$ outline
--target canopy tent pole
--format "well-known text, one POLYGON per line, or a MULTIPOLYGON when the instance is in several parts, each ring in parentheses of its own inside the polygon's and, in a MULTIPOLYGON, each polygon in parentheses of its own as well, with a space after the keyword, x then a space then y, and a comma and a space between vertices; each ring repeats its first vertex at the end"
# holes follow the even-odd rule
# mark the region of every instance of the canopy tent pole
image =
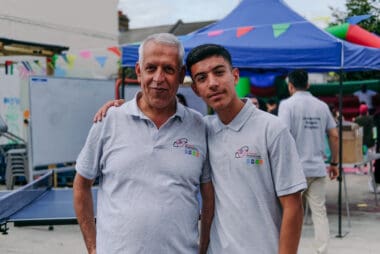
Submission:
POLYGON ((120 93, 120 98, 117 99, 125 99, 125 95, 124 91, 125 85, 126 71, 126 67, 122 67, 121 80, 122 80, 120 93))
POLYGON ((339 160, 339 173, 338 180, 339 184, 338 197, 338 233, 337 237, 343 237, 342 234, 342 178, 343 171, 342 162, 342 145, 343 123, 342 108, 343 86, 343 80, 342 82, 343 76, 343 72, 341 69, 339 72, 339 116, 338 118, 339 124, 338 123, 339 128, 339 152, 338 156, 339 160))
POLYGON ((349 233, 342 234, 342 182, 344 181, 345 194, 346 204, 346 210, 348 218, 348 226, 351 227, 349 211, 348 197, 347 192, 346 184, 346 180, 343 169, 343 116, 342 112, 343 104, 343 69, 340 69, 339 74, 339 114, 338 118, 339 138, 339 152, 338 154, 339 174, 337 179, 339 183, 338 186, 338 231, 337 238, 342 238, 349 233))

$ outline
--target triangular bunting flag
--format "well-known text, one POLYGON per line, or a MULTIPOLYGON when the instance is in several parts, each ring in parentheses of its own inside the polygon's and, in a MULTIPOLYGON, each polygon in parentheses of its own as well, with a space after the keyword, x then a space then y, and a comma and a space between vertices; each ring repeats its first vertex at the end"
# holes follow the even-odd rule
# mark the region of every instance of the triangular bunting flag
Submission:
POLYGON ((83 50, 79 52, 79 54, 82 58, 87 59, 91 58, 92 54, 91 51, 87 50, 83 50))
POLYGON ((76 60, 76 55, 70 54, 68 54, 67 57, 68 62, 67 63, 69 68, 73 68, 75 60, 76 60))
POLYGON ((222 34, 223 34, 224 31, 222 30, 214 30, 216 31, 212 31, 208 32, 208 36, 211 37, 218 36, 222 34))
POLYGON ((238 38, 246 34, 254 29, 254 27, 252 26, 248 26, 246 27, 239 27, 236 32, 236 35, 238 38))
POLYGON ((107 57, 105 56, 99 56, 95 57, 95 58, 101 67, 103 68, 107 59, 107 57))
POLYGON ((32 70, 30 69, 29 66, 26 61, 21 61, 21 62, 23 66, 28 72, 32 70))
POLYGON ((115 46, 113 47, 109 47, 108 50, 112 52, 119 57, 121 56, 121 53, 119 48, 115 46))
POLYGON ((61 53, 61 56, 66 63, 68 64, 69 62, 67 54, 63 53, 62 55, 61 53))
POLYGON ((54 75, 60 77, 65 77, 66 75, 66 71, 63 69, 57 66, 55 69, 54 75))
POLYGON ((290 23, 283 23, 281 24, 276 24, 272 25, 273 33, 274 33, 274 37, 277 38, 282 34, 287 31, 290 26, 290 23))
POLYGON ((356 24, 364 20, 368 19, 373 15, 369 14, 365 14, 365 15, 352 16, 352 17, 347 18, 346 22, 350 24, 356 24))

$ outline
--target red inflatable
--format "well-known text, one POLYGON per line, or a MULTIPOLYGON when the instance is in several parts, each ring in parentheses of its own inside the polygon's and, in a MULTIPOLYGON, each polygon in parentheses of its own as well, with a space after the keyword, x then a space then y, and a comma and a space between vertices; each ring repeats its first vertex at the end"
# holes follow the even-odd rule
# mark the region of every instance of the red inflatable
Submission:
POLYGON ((348 41, 357 44, 376 48, 380 48, 380 37, 372 33, 371 33, 357 25, 350 25, 348 28, 346 39, 348 41))

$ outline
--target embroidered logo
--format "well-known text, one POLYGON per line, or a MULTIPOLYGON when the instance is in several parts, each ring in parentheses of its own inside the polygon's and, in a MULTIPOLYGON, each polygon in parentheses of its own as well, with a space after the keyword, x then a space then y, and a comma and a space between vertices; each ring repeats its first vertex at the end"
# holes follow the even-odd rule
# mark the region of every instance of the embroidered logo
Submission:
POLYGON ((200 152, 198 150, 194 145, 190 144, 187 138, 181 138, 173 142, 173 147, 178 148, 184 148, 184 151, 186 155, 190 155, 192 156, 199 157, 200 156, 200 152))
POLYGON ((245 158, 247 166, 248 165, 261 165, 265 162, 264 161, 261 156, 262 155, 253 152, 249 152, 249 147, 247 146, 242 146, 242 147, 238 149, 235 153, 235 158, 239 159, 244 158, 245 158))

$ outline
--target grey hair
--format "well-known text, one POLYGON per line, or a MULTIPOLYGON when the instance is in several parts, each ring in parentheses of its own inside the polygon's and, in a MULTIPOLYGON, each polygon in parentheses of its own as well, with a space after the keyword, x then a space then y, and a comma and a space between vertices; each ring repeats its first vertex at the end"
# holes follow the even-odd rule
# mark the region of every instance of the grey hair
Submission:
POLYGON ((139 64, 142 65, 144 48, 147 43, 152 41, 157 43, 160 44, 164 44, 176 47, 178 50, 179 59, 178 60, 181 68, 183 66, 184 62, 184 54, 185 54, 183 45, 182 44, 175 35, 168 33, 157 33, 149 36, 140 44, 138 52, 139 54, 139 64))

